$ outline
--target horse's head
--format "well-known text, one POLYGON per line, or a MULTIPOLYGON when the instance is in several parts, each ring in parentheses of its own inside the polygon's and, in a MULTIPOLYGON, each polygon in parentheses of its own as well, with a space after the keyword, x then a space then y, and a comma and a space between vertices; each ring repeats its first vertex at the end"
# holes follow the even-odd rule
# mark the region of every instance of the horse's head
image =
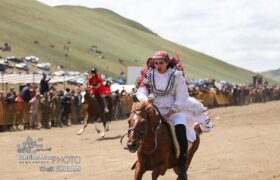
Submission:
POLYGON ((82 98, 82 103, 88 103, 91 97, 90 90, 91 89, 86 88, 81 92, 82 98))
POLYGON ((146 135, 147 131, 150 130, 155 131, 152 129, 154 129, 157 123, 156 119, 157 113, 155 109, 153 104, 150 102, 138 102, 133 104, 132 109, 130 116, 128 120, 129 127, 128 132, 128 136, 127 147, 130 152, 134 153, 138 149, 139 145, 143 139, 146 135))

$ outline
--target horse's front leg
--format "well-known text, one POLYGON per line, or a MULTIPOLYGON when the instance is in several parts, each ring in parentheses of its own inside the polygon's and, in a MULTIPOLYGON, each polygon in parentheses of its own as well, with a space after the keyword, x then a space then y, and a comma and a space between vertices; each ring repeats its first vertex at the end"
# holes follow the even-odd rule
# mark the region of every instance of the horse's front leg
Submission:
POLYGON ((161 164, 155 168, 152 172, 152 180, 157 180, 158 176, 161 175, 163 176, 167 170, 167 165, 165 164, 161 164))
POLYGON ((106 114, 105 119, 106 117, 105 121, 106 120, 105 126, 105 130, 108 131, 109 131, 109 126, 111 123, 112 116, 111 115, 111 109, 110 112, 106 114))
POLYGON ((90 117, 88 115, 88 119, 87 117, 85 121, 82 129, 79 129, 81 130, 77 132, 77 135, 81 135, 84 131, 88 124, 88 121, 90 117))
POLYGON ((138 160, 135 167, 134 180, 142 180, 142 177, 143 175, 146 171, 141 165, 139 162, 138 160))
POLYGON ((100 133, 100 130, 99 130, 96 122, 94 120, 94 123, 95 129, 97 133, 100 133))

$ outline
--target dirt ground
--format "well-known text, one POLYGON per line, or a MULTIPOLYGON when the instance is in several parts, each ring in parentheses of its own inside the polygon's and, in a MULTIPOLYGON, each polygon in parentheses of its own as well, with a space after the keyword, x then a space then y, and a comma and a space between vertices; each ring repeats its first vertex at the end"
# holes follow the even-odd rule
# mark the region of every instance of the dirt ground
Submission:
MULTIPOLYGON (((124 150, 120 144, 120 138, 127 130, 127 120, 112 121, 112 123, 105 139, 101 140, 95 130, 91 123, 82 136, 75 135, 82 126, 80 125, 73 125, 70 127, 35 130, 30 130, 0 133, 0 148, 1 152, 0 157, 1 162, 0 167, 0 179, 6 180, 21 179, 81 179, 85 180, 89 179, 94 180, 132 180, 134 172, 129 169, 136 159, 136 154, 132 154, 124 150), (32 155, 41 155, 59 157, 76 156, 75 162, 69 162, 69 157, 62 162, 47 160, 38 161, 33 160, 23 161, 18 159, 21 154, 17 150, 17 145, 21 146, 26 140, 28 136, 37 141, 37 144, 43 144, 43 149, 52 148, 48 151, 38 151, 32 155), (40 171, 40 167, 55 167, 57 166, 77 166, 81 168, 79 172, 46 172, 40 171)), ((280 119, 279 115, 280 109, 280 101, 244 106, 215 108, 211 110, 211 116, 215 127, 210 133, 202 135, 200 148, 195 155, 188 174, 190 180, 225 180, 229 179, 260 180, 280 179, 280 119)), ((168 170, 165 176, 158 178, 166 180, 177 179, 172 170, 168 170)), ((151 179, 151 172, 147 172, 144 176, 145 180, 151 179)))

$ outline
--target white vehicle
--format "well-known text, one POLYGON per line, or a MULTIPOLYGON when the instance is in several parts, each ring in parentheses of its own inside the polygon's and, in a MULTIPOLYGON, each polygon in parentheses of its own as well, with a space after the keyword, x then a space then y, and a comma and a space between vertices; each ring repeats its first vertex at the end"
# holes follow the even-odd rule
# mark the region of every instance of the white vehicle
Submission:
POLYGON ((55 76, 64 76, 65 74, 65 72, 63 71, 57 71, 52 74, 55 76))
POLYGON ((25 60, 32 63, 38 63, 39 62, 39 58, 35 56, 28 56, 24 58, 26 59, 25 60))
POLYGON ((23 69, 27 70, 28 69, 28 65, 25 63, 18 63, 14 66, 19 69, 23 69))
POLYGON ((69 84, 78 85, 86 85, 87 79, 83 78, 74 78, 76 79, 72 79, 67 81, 69 84))
POLYGON ((37 64, 37 68, 44 69, 45 70, 49 70, 51 65, 50 63, 40 63, 42 64, 37 64))
POLYGON ((16 63, 21 63, 22 61, 19 57, 15 56, 10 56, 5 58, 7 59, 5 60, 10 61, 16 63))
POLYGON ((80 74, 80 72, 76 71, 69 71, 65 73, 69 76, 79 76, 80 74))

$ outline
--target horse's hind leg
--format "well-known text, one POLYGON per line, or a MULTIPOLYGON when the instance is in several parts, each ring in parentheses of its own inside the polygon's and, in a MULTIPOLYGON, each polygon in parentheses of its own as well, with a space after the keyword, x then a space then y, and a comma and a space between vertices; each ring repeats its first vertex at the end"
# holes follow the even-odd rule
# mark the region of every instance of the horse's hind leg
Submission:
POLYGON ((100 137, 104 138, 105 136, 105 131, 106 133, 105 127, 104 127, 102 132, 100 136, 100 137))
MULTIPOLYGON (((102 122, 103 126, 103 130, 100 136, 103 138, 105 137, 106 129, 106 121, 104 117, 105 116, 101 117, 102 122)), ((100 132, 100 131, 99 130, 99 132, 100 132)))
POLYGON ((109 131, 109 128, 110 122, 107 122, 105 128, 106 131, 109 131))
POLYGON ((162 164, 158 166, 152 171, 152 180, 157 180, 158 176, 161 175, 163 176, 165 173, 167 169, 167 166, 164 164, 162 164))

